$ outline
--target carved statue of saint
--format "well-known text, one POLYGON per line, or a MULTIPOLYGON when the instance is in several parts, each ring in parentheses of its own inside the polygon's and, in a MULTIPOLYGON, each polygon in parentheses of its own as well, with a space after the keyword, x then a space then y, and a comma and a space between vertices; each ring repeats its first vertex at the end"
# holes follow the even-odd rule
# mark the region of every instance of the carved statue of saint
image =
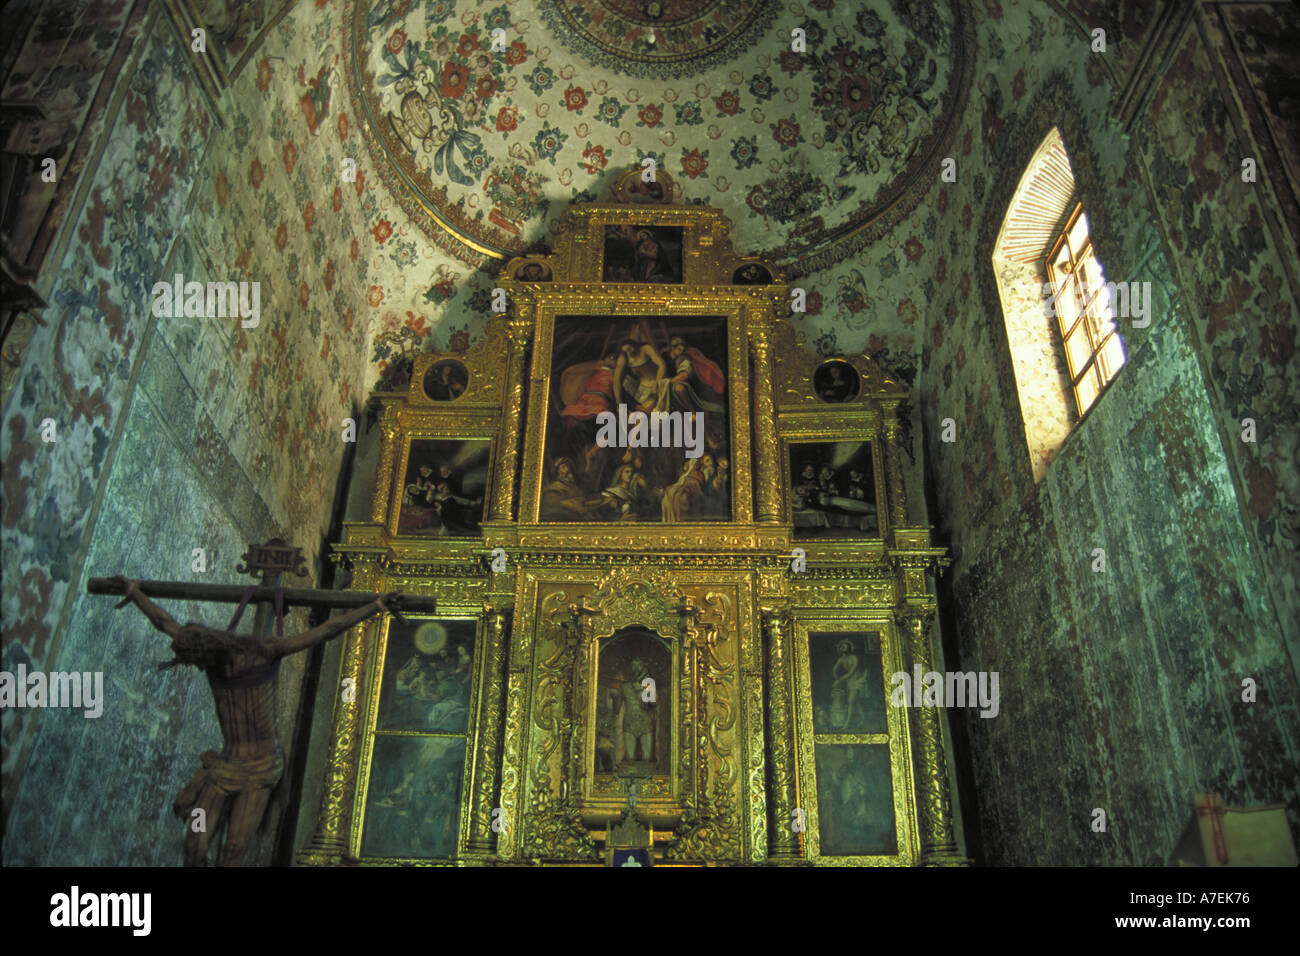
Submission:
POLYGON ((624 762, 654 762, 657 756, 654 745, 655 703, 645 699, 645 689, 641 681, 649 675, 649 667, 638 658, 630 661, 628 678, 622 682, 619 706, 621 711, 624 746, 624 762))

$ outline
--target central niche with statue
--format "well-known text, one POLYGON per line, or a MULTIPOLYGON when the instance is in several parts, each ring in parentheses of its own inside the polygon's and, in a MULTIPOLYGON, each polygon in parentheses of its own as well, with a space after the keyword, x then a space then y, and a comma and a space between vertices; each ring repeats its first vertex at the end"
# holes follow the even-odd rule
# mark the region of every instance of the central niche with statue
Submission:
POLYGON ((377 438, 359 450, 355 493, 338 552, 353 571, 352 587, 434 596, 438 613, 370 622, 350 635, 335 673, 324 674, 321 705, 333 714, 314 837, 298 856, 304 864, 604 865, 633 858, 641 865, 755 864, 890 865, 958 863, 941 724, 936 711, 888 706, 889 674, 931 667, 933 607, 929 577, 944 557, 924 527, 909 527, 899 459, 899 406, 908 393, 860 353, 817 358, 788 324, 792 287, 774 264, 732 253, 727 220, 715 209, 672 201, 681 194, 663 173, 650 191, 632 169, 615 182, 613 201, 569 208, 550 252, 510 260, 497 277, 509 308, 469 352, 421 355, 405 392, 382 394, 377 438), (358 688, 355 701, 339 701, 334 678, 358 688))

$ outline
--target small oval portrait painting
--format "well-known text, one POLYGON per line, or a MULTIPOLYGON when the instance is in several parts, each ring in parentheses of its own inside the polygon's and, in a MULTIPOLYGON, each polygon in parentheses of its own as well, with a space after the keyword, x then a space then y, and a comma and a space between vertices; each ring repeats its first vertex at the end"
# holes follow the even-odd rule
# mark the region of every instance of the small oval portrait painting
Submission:
POLYGON ((423 384, 424 391, 433 401, 453 401, 461 396, 467 388, 469 374, 465 366, 458 361, 448 360, 435 363, 426 373, 423 384))
POLYGON ((830 403, 841 403, 853 400, 859 394, 859 375, 852 365, 842 360, 834 359, 821 364, 814 373, 813 384, 815 393, 824 401, 830 403))
POLYGON ((767 268, 757 263, 745 263, 734 271, 732 283, 738 285, 763 285, 770 284, 772 280, 771 274, 767 268))
POLYGON ((549 267, 539 262, 528 262, 516 270, 515 277, 518 281, 531 282, 547 282, 552 281, 552 274, 549 267))

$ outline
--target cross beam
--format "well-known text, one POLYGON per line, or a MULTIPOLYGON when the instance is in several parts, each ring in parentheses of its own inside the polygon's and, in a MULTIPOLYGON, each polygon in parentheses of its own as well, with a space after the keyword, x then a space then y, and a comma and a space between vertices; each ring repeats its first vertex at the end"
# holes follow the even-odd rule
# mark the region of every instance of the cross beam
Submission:
MULTIPOLYGON (((228 603, 238 603, 243 600, 247 586, 161 581, 140 581, 139 591, 147 597, 168 599, 228 603)), ((298 588, 284 588, 282 592, 284 605, 324 608, 350 608, 361 607, 374 601, 381 595, 377 592, 371 592, 298 588)), ((87 593, 104 595, 125 594, 125 586, 117 581, 101 577, 91 577, 87 583, 87 593)), ((400 606, 403 612, 433 612, 437 610, 436 598, 401 595, 400 606)), ((268 586, 257 586, 253 590, 250 602, 272 602, 275 598, 275 588, 268 586)))

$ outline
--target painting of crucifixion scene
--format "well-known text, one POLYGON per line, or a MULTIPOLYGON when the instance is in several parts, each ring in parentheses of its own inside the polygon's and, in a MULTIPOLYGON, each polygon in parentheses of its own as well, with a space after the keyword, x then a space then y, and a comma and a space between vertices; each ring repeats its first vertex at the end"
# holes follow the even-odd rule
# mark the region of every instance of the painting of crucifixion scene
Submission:
POLYGON ((871 441, 852 442, 798 443, 789 446, 791 513, 796 538, 877 536, 879 531, 871 441))
POLYGON ((639 772, 648 773, 667 773, 669 769, 671 700, 671 655, 663 641, 652 633, 635 630, 607 639, 601 648, 598 669, 596 714, 595 773, 639 772))
POLYGON ((689 522, 730 520, 732 514, 726 325, 722 317, 627 317, 566 316, 556 319, 539 520, 545 522, 689 522))
POLYGON ((809 652, 813 705, 813 730, 818 734, 865 733, 887 733, 879 634, 873 633, 838 633, 814 632, 809 634, 809 652))
POLYGON ((397 530, 398 534, 416 534, 454 537, 474 537, 481 534, 481 524, 490 457, 490 440, 412 440, 402 485, 401 508, 397 530))

